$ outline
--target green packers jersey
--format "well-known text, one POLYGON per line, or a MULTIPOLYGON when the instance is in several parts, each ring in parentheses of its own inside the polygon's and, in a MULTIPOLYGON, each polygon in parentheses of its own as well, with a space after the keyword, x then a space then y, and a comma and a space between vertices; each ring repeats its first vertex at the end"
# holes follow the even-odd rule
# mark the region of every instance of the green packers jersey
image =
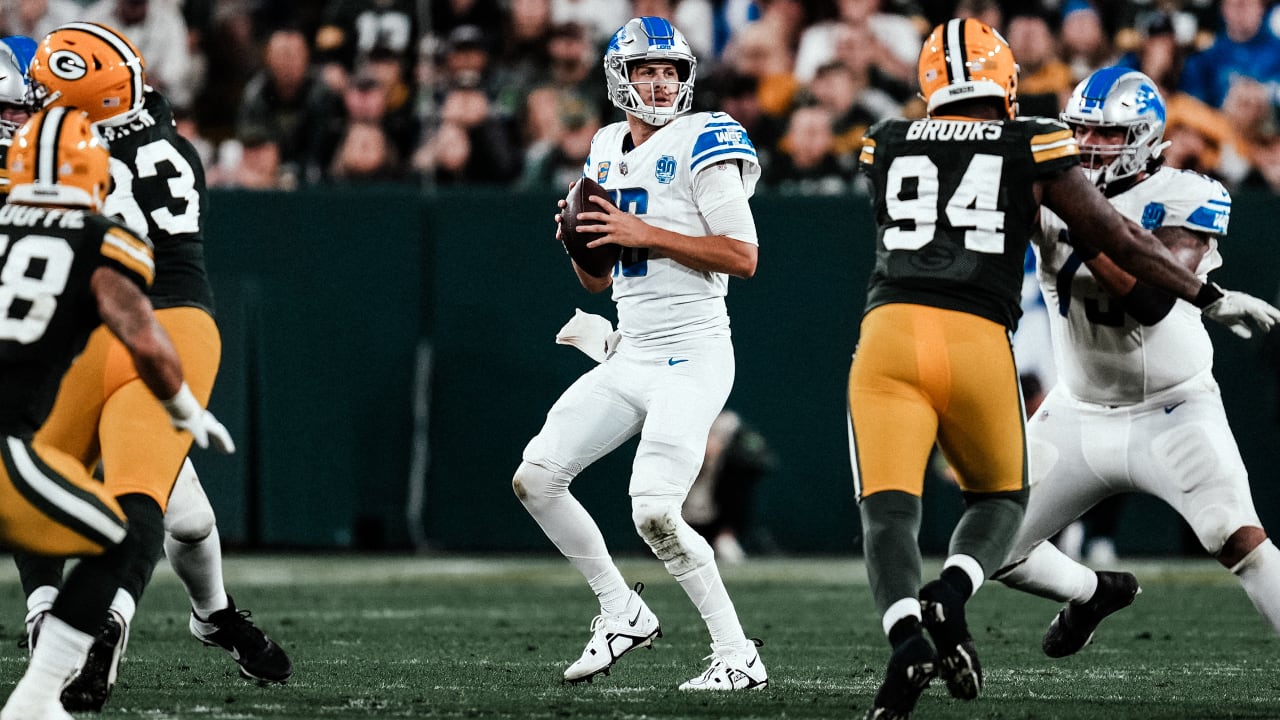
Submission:
POLYGON ((7 204, 0 206, 0 434, 30 438, 48 417, 63 377, 75 356, 83 349, 92 330, 100 324, 96 298, 90 287, 90 278, 99 267, 106 265, 128 277, 144 289, 153 281, 155 270, 150 243, 120 224, 84 210, 7 204))
POLYGON ((195 150, 188 141, 177 133, 170 104, 161 94, 148 89, 142 110, 121 122, 104 121, 96 126, 110 149, 113 186, 101 214, 116 218, 138 232, 145 232, 155 249, 156 280, 149 294, 155 308, 193 306, 213 312, 213 294, 206 274, 203 247, 202 223, 207 207, 204 169, 195 150))
POLYGON ((985 122, 953 119, 887 120, 872 127, 866 135, 859 162, 872 181, 877 225, 876 262, 870 279, 867 310, 889 303, 913 303, 972 313, 1015 329, 1017 325, 1025 255, 1040 205, 1034 194, 1034 181, 1060 173, 1080 162, 1072 131, 1058 121, 1036 118, 985 122))

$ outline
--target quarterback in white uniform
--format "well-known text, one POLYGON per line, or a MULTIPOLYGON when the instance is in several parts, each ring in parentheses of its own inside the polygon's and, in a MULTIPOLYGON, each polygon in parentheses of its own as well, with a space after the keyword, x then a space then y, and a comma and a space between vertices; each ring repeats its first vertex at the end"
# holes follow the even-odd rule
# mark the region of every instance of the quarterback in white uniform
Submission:
POLYGON ((629 116, 595 135, 583 172, 609 190, 614 201, 578 215, 579 231, 605 233, 595 244, 615 243, 624 247, 611 276, 595 277, 572 265, 584 287, 593 293, 612 287, 621 338, 615 352, 569 387, 550 410, 543 428, 529 443, 512 482, 517 496, 560 551, 582 573, 599 599, 600 612, 591 625, 592 635, 580 658, 564 671, 564 680, 577 683, 607 673, 620 656, 661 636, 658 620, 612 562, 599 527, 569 491, 570 482, 586 467, 638 433, 640 437, 629 486, 634 524, 639 534, 684 589, 705 621, 713 641, 710 667, 679 687, 685 690, 729 690, 765 687, 768 677, 753 641, 747 638, 720 577, 710 545, 681 518, 681 506, 700 468, 711 424, 724 405, 733 383, 735 366, 725 299, 729 275, 751 278, 757 263, 757 236, 748 201, 760 172, 755 151, 741 125, 724 113, 689 113, 697 62, 682 35, 665 18, 643 17, 630 20, 613 35, 603 61, 611 100, 629 116))
MULTIPOLYGON (((1140 587, 1130 573, 1095 572, 1067 558, 1047 540, 1101 500, 1118 493, 1141 492, 1162 498, 1190 524, 1204 548, 1237 576, 1259 612, 1280 631, 1280 554, 1264 531, 1253 504, 1246 471, 1230 429, 1212 369, 1213 349, 1198 309, 1119 273, 1104 255, 1090 256, 1070 246, 1063 222, 1046 212, 1035 245, 1039 260, 1039 278, 1050 312, 1059 382, 1027 425, 1031 491, 1024 522, 1007 565, 996 578, 1012 587, 1069 603, 1052 621, 1042 645, 1051 658, 1072 655, 1088 643, 1101 619, 1131 604, 1140 587)), ((1220 183, 1197 173, 1160 166, 1166 107, 1151 79, 1139 72, 1114 67, 1098 70, 1076 87, 1062 118, 1075 129, 1083 160, 1114 206, 1129 219, 1153 231, 1185 265, 1202 278, 1222 264, 1217 241, 1226 233, 1232 199, 1220 183)))

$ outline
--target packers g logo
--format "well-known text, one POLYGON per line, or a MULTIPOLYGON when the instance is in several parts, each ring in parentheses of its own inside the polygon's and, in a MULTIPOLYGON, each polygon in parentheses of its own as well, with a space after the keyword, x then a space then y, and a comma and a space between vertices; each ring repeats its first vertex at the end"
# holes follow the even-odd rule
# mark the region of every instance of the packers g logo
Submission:
POLYGON ((87 73, 87 63, 81 56, 69 50, 62 49, 54 52, 50 55, 48 64, 51 71, 54 75, 62 79, 71 81, 83 78, 87 73))

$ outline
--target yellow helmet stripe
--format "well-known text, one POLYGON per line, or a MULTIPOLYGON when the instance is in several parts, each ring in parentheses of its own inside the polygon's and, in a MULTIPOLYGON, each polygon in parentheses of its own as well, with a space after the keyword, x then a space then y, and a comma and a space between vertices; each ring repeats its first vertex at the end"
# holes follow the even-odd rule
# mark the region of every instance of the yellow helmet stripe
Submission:
POLYGON ((58 164, 59 138, 67 113, 67 107, 54 107, 46 111, 44 121, 40 123, 39 132, 36 142, 36 154, 34 160, 35 169, 34 178, 34 183, 53 185, 58 183, 58 164))

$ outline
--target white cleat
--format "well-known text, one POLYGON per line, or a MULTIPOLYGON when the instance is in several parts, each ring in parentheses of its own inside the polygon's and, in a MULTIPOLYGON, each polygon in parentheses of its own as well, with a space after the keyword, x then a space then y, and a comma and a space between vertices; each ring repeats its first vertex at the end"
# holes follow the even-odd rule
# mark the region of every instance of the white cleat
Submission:
POLYGON ((0 712, 0 720, 74 720, 73 716, 66 711, 56 699, 47 699, 42 702, 23 702, 11 697, 0 712))
POLYGON ((726 691, 756 689, 764 689, 768 684, 767 672, 756 648, 763 644, 759 640, 752 639, 747 649, 737 648, 731 650, 712 644, 712 654, 705 659, 711 660, 710 667, 700 675, 680 685, 679 690, 700 691, 726 691))
POLYGON ((627 652, 640 647, 651 647, 654 638, 662 636, 657 617, 638 595, 643 589, 643 583, 636 583, 624 612, 617 615, 597 615, 591 623, 592 636, 579 659, 564 671, 564 680, 570 683, 591 682, 595 676, 608 673, 613 664, 627 652))

